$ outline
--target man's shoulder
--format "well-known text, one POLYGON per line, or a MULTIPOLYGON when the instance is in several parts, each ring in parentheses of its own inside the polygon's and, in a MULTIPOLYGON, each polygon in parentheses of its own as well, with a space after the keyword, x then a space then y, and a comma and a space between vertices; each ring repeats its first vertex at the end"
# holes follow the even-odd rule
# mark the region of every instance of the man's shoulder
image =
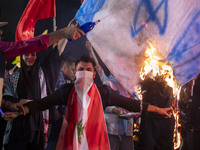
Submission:
POLYGON ((74 83, 66 83, 62 85, 61 86, 59 89, 70 89, 74 87, 74 83))

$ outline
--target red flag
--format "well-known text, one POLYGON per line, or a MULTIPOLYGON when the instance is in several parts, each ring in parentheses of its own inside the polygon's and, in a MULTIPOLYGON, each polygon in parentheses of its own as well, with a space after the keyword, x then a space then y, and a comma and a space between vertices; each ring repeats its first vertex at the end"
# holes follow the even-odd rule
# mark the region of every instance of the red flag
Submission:
POLYGON ((27 40, 33 37, 34 37, 34 33, 35 25, 37 21, 38 20, 56 16, 55 1, 56 0, 30 0, 21 17, 18 24, 16 31, 16 41, 27 40))

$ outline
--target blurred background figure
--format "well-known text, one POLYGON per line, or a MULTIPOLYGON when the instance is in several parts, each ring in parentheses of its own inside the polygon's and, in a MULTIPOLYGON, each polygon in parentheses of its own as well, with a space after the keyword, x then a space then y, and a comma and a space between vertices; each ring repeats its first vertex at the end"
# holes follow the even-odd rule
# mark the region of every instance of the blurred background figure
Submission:
MULTIPOLYGON (((75 78, 75 60, 71 58, 69 58, 64 60, 63 60, 61 64, 61 67, 57 83, 56 84, 56 90, 60 88, 62 85, 66 84, 70 84, 74 82, 75 78)), ((56 107, 60 113, 62 117, 57 121, 52 124, 51 130, 48 142, 48 150, 55 150, 56 148, 57 143, 58 139, 62 124, 64 115, 65 115, 66 107, 65 105, 60 105, 56 107)))
MULTIPOLYGON (((127 120, 119 117, 122 115, 128 113, 128 111, 119 107, 114 106, 110 106, 105 109, 105 117, 108 133, 110 145, 112 150, 125 150, 123 149, 129 150, 133 150, 134 148, 133 137, 132 139, 133 133, 133 118, 131 117, 127 120)), ((109 86, 114 90, 119 92, 119 94, 130 98, 131 96, 116 79, 111 75, 107 78, 109 79, 103 82, 103 84, 105 84, 109 86)))
POLYGON ((182 135, 184 143, 183 144, 183 150, 198 150, 200 146, 200 141, 199 143, 200 135, 200 91, 200 77, 198 74, 197 76, 185 85, 182 88, 180 100, 179 104, 180 112, 181 115, 180 116, 182 131, 182 135))
POLYGON ((75 79, 75 64, 74 60, 70 58, 68 59, 65 58, 62 62, 61 65, 61 67, 57 83, 56 84, 56 90, 62 86, 64 84, 69 83, 73 83, 75 79))

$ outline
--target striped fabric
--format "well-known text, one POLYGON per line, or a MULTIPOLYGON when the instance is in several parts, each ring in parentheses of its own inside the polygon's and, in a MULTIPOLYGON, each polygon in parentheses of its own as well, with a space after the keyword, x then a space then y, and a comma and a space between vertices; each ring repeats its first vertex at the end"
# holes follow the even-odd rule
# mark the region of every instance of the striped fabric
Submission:
POLYGON ((161 57, 162 61, 165 61, 172 65, 174 69, 175 75, 179 84, 183 85, 197 75, 200 71, 200 13, 200 0, 175 0, 177 1, 169 0, 84 0, 79 10, 76 15, 76 17, 81 25, 87 22, 100 20, 100 22, 95 26, 93 30, 88 33, 87 37, 104 63, 120 83, 131 93, 133 93, 136 85, 138 84, 140 67, 144 62, 145 57, 143 52, 149 47, 147 40, 151 42, 157 49, 157 55, 161 57))

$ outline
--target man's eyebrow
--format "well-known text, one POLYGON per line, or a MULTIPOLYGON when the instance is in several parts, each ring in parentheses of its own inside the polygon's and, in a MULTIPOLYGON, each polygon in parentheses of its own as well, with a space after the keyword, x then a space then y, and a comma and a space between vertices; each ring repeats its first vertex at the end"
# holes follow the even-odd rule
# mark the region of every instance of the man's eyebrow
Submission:
POLYGON ((93 68, 89 67, 85 69, 89 70, 93 70, 93 68))
POLYGON ((79 67, 78 69, 83 69, 83 67, 79 67))

